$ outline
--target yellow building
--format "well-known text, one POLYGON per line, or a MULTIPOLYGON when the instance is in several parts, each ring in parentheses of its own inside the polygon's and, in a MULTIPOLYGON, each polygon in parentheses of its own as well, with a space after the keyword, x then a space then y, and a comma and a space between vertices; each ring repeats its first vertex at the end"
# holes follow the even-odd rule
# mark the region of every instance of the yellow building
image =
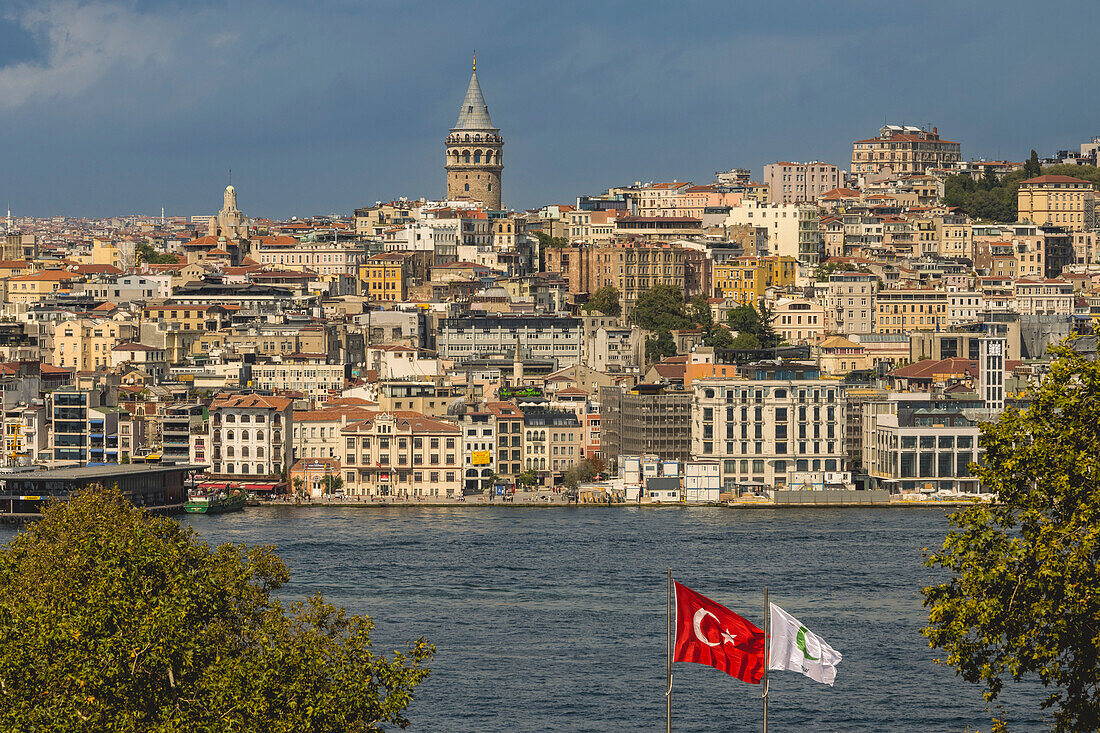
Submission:
POLYGON ((391 252, 374 255, 360 266, 360 278, 364 285, 364 296, 372 300, 400 302, 406 300, 410 266, 408 253, 391 252))
POLYGON ((90 265, 109 265, 125 271, 136 264, 136 243, 128 240, 118 241, 94 238, 90 265))
POLYGON ((111 351, 117 345, 134 337, 136 329, 133 323, 101 319, 73 319, 57 323, 54 329, 53 347, 51 357, 52 364, 59 367, 74 368, 78 371, 93 371, 101 367, 109 367, 111 363, 111 351))
POLYGON ((1049 225, 1062 227, 1070 231, 1081 231, 1092 229, 1094 224, 1095 189, 1092 183, 1074 177, 1059 175, 1044 175, 1021 182, 1017 193, 1018 219, 1042 226, 1049 225))
POLYGON ((182 330, 199 331, 216 331, 229 325, 231 317, 242 306, 230 305, 186 305, 170 303, 149 304, 142 309, 144 320, 162 321, 182 330))
POLYGON ((880 333, 902 334, 912 331, 934 331, 946 326, 947 316, 948 294, 945 290, 896 289, 879 291, 875 301, 876 309, 875 332, 880 333))
POLYGON ((771 257, 742 257, 715 264, 713 268, 713 291, 716 297, 732 299, 741 304, 756 304, 764 295, 766 288, 794 286, 797 273, 797 260, 792 257, 771 257))
POLYGON ((78 279, 77 275, 69 271, 55 269, 36 272, 12 277, 7 280, 7 303, 34 303, 48 296, 69 292, 74 281, 78 279))

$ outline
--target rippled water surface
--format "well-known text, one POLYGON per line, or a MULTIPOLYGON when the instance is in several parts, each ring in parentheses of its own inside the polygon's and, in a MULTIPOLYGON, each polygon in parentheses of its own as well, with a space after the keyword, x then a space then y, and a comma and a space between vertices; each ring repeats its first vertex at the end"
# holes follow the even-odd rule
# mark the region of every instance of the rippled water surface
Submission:
MULTIPOLYGON (((791 672, 773 674, 768 721, 771 731, 963 731, 968 727, 989 730, 988 715, 978 690, 937 665, 919 630, 925 618, 918 589, 933 578, 921 565, 922 548, 938 546, 948 526, 942 509, 496 508, 357 508, 250 508, 244 513, 186 518, 210 542, 274 543, 293 573, 283 595, 296 599, 320 589, 329 600, 374 617, 376 650, 390 650, 422 634, 437 645, 432 677, 420 687, 410 713, 415 731, 655 731, 664 729, 665 569, 671 566, 675 578, 761 625, 765 582, 773 599, 845 655, 832 689, 791 672)), ((679 731, 759 731, 760 690, 700 664, 675 664, 673 728, 679 731)), ((1043 729, 1032 694, 1006 708, 1013 732, 1043 729)))

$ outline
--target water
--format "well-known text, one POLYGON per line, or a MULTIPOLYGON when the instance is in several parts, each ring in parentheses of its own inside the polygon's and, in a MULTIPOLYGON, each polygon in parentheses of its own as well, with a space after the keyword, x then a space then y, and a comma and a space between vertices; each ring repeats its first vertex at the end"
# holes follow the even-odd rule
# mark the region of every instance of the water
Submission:
MULTIPOLYGON (((284 595, 295 600, 320 589, 330 601, 375 618, 375 651, 387 651, 423 634, 437 645, 432 677, 419 688, 410 715, 415 731, 659 731, 664 725, 665 643, 665 569, 671 565, 676 579, 762 625, 764 583, 770 586, 772 598, 845 655, 832 689, 789 671, 773 674, 768 720, 772 731, 963 731, 968 727, 990 729, 980 691, 936 664, 919 630, 926 618, 918 589, 934 578, 921 564, 921 549, 938 546, 947 527, 943 509, 765 509, 665 508, 660 509, 415 507, 362 509, 249 508, 245 513, 187 518, 209 542, 274 543, 293 573, 284 595)), ((760 730, 760 690, 702 665, 674 665, 674 731, 760 730)), ((1007 706, 1013 732, 1043 729, 1032 692, 1007 706)))

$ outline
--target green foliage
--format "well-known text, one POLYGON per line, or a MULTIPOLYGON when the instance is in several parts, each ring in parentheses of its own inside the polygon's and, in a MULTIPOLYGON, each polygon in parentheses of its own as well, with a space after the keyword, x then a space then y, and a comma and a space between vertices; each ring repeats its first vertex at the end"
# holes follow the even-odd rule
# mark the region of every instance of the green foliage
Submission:
POLYGON ((779 345, 781 340, 774 330, 773 323, 775 318, 768 308, 765 302, 761 299, 759 311, 750 304, 745 304, 731 310, 728 316, 729 327, 740 335, 733 340, 734 348, 775 348, 779 345), (751 346, 746 344, 757 344, 751 346))
POLYGON ((993 175, 986 175, 979 181, 975 181, 965 174, 950 175, 945 182, 944 202, 950 206, 956 207, 975 219, 999 222, 1014 222, 1018 220, 1017 193, 1020 182, 1039 175, 1067 175, 1100 184, 1100 169, 1093 166, 1057 165, 1039 169, 1038 155, 1032 150, 1033 155, 1025 164, 1025 169, 1008 174, 998 182, 993 175))
POLYGON ((677 351, 675 341, 668 330, 659 330, 652 335, 646 338, 645 345, 646 356, 647 360, 652 362, 676 355, 677 351))
POLYGON ((344 485, 343 478, 338 475, 330 474, 324 476, 321 481, 322 486, 325 494, 332 495, 342 490, 344 485))
POLYGON ((516 478, 516 484, 523 486, 534 486, 538 481, 538 477, 535 471, 528 469, 519 474, 516 478))
POLYGON ((598 475, 602 474, 605 467, 603 460, 586 458, 577 463, 573 464, 565 473, 563 477, 563 482, 568 488, 575 489, 581 483, 592 481, 598 475))
POLYGON ((690 328, 695 324, 686 312, 683 292, 674 286, 667 284, 657 284, 644 292, 638 297, 630 316, 632 321, 641 327, 654 332, 690 328))
POLYGON ((0 729, 55 732, 226 731, 277 733, 296 731, 381 731, 383 723, 405 728, 413 690, 429 673, 425 666, 435 649, 422 639, 388 659, 371 652, 372 621, 327 604, 319 594, 286 609, 271 594, 289 579, 287 568, 269 547, 222 546, 213 550, 175 520, 154 517, 130 505, 117 490, 95 489, 47 508, 41 521, 24 529, 0 554, 0 720, 0 729))
POLYGON ((981 442, 986 458, 974 471, 985 489, 998 495, 997 504, 975 504, 951 515, 952 528, 940 550, 927 558, 926 565, 950 572, 948 581, 923 589, 930 625, 923 630, 931 646, 947 653, 943 663, 954 668, 964 680, 983 685, 987 701, 996 699, 1006 682, 1037 678, 1050 692, 1043 705, 1053 710, 1054 732, 1100 731, 1100 536, 1100 362, 1089 361, 1064 346, 1051 350, 1058 357, 1024 413, 1009 407, 997 422, 983 426, 981 442))
POLYGON ((596 291, 582 309, 587 312, 597 311, 609 316, 619 316, 621 313, 621 305, 617 288, 611 285, 605 285, 596 290, 596 291))
POLYGON ((568 245, 568 240, 563 237, 553 237, 546 233, 541 231, 534 231, 533 234, 538 241, 541 251, 550 248, 561 248, 568 245))
POLYGON ((730 348, 737 349, 758 349, 762 348, 760 340, 755 334, 748 332, 742 332, 732 339, 730 348))
POLYGON ((179 257, 175 254, 158 252, 149 244, 145 242, 138 242, 135 247, 136 258, 138 263, 159 264, 173 264, 179 262, 179 257))
POLYGON ((1024 173, 1024 180, 1031 178, 1040 176, 1042 170, 1038 155, 1036 151, 1033 148, 1030 153, 1029 160, 1025 162, 1024 173))

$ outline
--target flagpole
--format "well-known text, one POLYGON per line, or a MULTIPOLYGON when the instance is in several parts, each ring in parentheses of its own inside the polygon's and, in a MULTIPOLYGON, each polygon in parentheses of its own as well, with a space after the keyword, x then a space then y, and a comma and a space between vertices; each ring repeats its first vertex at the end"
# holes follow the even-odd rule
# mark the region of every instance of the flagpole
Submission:
POLYGON ((768 707, 768 699, 769 685, 768 674, 770 647, 769 635, 770 607, 768 597, 768 588, 765 584, 764 593, 764 630, 765 660, 763 676, 762 701, 763 699, 763 733, 767 733, 767 727, 768 719, 767 715, 768 707))
POLYGON ((671 568, 669 567, 667 573, 666 631, 666 733, 671 733, 671 702, 672 680, 672 587, 671 568))

